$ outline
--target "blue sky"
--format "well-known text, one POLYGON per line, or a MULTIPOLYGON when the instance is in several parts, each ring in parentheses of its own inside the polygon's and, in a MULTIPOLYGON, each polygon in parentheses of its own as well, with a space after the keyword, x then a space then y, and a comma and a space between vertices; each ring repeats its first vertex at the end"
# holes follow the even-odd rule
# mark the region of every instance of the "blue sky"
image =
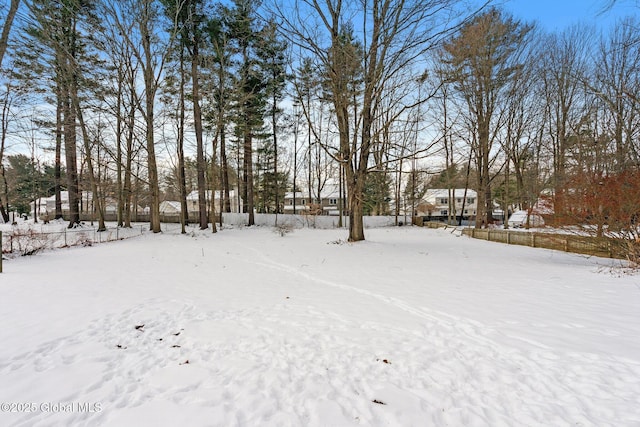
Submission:
POLYGON ((610 11, 602 11, 608 0, 499 0, 495 3, 501 5, 516 17, 528 21, 537 20, 543 29, 549 31, 562 30, 576 23, 580 22, 595 25, 600 29, 605 29, 613 24, 620 17, 640 14, 640 7, 635 0, 618 0, 615 6, 610 11))

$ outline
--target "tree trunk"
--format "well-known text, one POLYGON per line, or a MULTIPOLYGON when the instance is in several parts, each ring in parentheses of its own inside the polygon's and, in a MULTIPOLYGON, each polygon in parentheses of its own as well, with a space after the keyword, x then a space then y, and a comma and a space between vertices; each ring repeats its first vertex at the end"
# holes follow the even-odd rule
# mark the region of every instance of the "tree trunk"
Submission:
POLYGON ((6 51, 8 43, 9 36, 12 25, 20 4, 20 0, 11 0, 10 6, 0 37, 0 67, 2 64, 4 55, 6 51))
POLYGON ((179 192, 180 196, 181 228, 181 233, 186 234, 186 226, 189 221, 188 213, 186 182, 184 147, 185 112, 185 81, 184 58, 184 51, 181 49, 180 56, 180 77, 179 100, 179 114, 178 133, 177 144, 179 192))
POLYGON ((128 83, 131 85, 130 90, 130 110, 127 123, 126 150, 126 163, 124 173, 123 195, 124 205, 124 226, 130 228, 131 226, 131 216, 132 208, 137 213, 137 203, 132 205, 132 177, 133 151, 133 147, 135 127, 136 96, 135 87, 133 80, 133 72, 132 74, 132 80, 128 83))
POLYGON ((274 165, 273 170, 274 174, 275 194, 275 204, 276 224, 277 226, 277 214, 280 213, 279 185, 278 170, 278 150, 277 127, 277 95, 276 91, 274 91, 272 99, 271 122, 272 120, 272 134, 274 149, 274 165))
POLYGON ((160 203, 158 172, 155 151, 154 132, 153 125, 154 121, 153 104, 153 100, 147 99, 146 107, 147 119, 146 139, 148 158, 148 171, 150 198, 150 230, 155 233, 161 232, 159 203, 160 203))
POLYGON ((363 184, 355 180, 355 176, 351 172, 351 178, 347 177, 347 183, 349 190, 348 200, 349 206, 349 233, 348 242, 355 242, 365 240, 363 218, 364 207, 363 202, 363 184))
MULTIPOLYGON (((5 223, 9 222, 9 215, 7 211, 8 207, 8 196, 7 198, 8 190, 7 181, 5 176, 5 172, 3 164, 4 160, 4 153, 7 136, 8 126, 8 115, 9 109, 8 90, 7 92, 7 96, 4 103, 2 113, 2 133, 0 137, 0 171, 3 181, 5 190, 4 194, 0 194, 0 214, 5 223), (4 201, 2 200, 4 195, 4 201)), ((0 257, 1 255, 1 247, 0 249, 0 257)))
MULTIPOLYGON (((308 131, 307 140, 308 144, 307 165, 308 169, 307 174, 308 200, 306 201, 310 212, 312 201, 312 182, 313 184, 312 173, 312 127, 311 118, 310 114, 307 114, 307 133, 308 131)), ((307 92, 307 111, 310 111, 311 106, 310 99, 310 92, 307 92)), ((303 210, 306 208, 303 206, 303 210)))
POLYGON ((122 69, 123 65, 120 65, 117 70, 118 74, 118 80, 116 114, 116 133, 115 137, 116 149, 116 178, 117 212, 117 227, 123 227, 123 217, 124 207, 122 181, 122 142, 123 124, 122 113, 123 95, 124 73, 122 69))
MULTIPOLYGON (((210 216, 210 221, 212 225, 212 233, 217 233, 216 220, 216 212, 215 199, 216 190, 218 186, 217 178, 215 168, 217 160, 215 155, 217 148, 216 141, 215 137, 212 142, 212 151, 213 155, 211 161, 211 184, 210 182, 211 191, 210 210, 209 208, 210 216)), ((220 211, 220 217, 222 214, 220 211)))
POLYGON ((62 207, 61 188, 62 184, 61 163, 62 138, 63 130, 63 107, 59 83, 56 85, 56 120, 55 143, 54 177, 55 212, 54 215, 54 219, 59 219, 63 218, 62 207))
POLYGON ((220 125, 220 155, 221 167, 222 201, 222 212, 231 212, 230 193, 230 189, 228 167, 228 160, 226 152, 226 143, 224 123, 220 125))
POLYGON ((62 90, 63 96, 64 132, 66 166, 67 186, 69 210, 69 223, 68 227, 71 228, 80 223, 79 206, 79 190, 77 166, 76 126, 76 119, 71 104, 68 86, 62 90))
POLYGON ((248 214, 248 226, 251 226, 255 224, 254 213, 254 197, 253 174, 252 138, 250 131, 246 130, 244 137, 244 172, 245 188, 247 200, 245 201, 246 211, 248 214))
POLYGON ((85 124, 79 102, 77 91, 77 87, 74 81, 72 88, 71 94, 75 111, 77 116, 82 134, 84 145, 91 189, 94 206, 98 213, 98 227, 97 231, 101 232, 106 230, 104 215, 102 204, 98 190, 97 182, 94 171, 90 142, 90 137, 85 124))
POLYGON ((199 84, 198 65, 199 59, 197 37, 193 45, 191 69, 194 122, 194 127, 196 139, 197 187, 198 185, 198 204, 199 220, 200 230, 208 229, 207 203, 206 198, 206 164, 204 155, 202 117, 199 96, 199 84))
POLYGON ((160 197, 158 171, 155 150, 154 127, 154 110, 155 96, 157 88, 154 73, 154 61, 152 57, 151 36, 149 33, 149 27, 151 16, 150 7, 152 6, 146 1, 144 7, 145 10, 140 27, 145 60, 143 66, 144 74, 145 98, 146 144, 148 160, 148 181, 150 196, 150 230, 154 233, 161 232, 159 203, 160 205, 160 197))
MULTIPOLYGON (((0 176, 2 179, 1 183, 2 185, 2 194, 0 194, 0 202, 3 198, 6 204, 8 210, 8 195, 9 191, 8 186, 4 165, 0 162, 0 176)), ((2 214, 3 220, 8 223, 10 220, 9 212, 3 207, 4 211, 2 214)))

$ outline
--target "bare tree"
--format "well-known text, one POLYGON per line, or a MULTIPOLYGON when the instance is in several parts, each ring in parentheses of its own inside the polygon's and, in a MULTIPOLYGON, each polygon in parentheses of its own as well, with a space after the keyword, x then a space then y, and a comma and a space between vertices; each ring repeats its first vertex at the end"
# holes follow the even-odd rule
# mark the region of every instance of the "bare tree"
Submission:
POLYGON ((364 186, 369 169, 372 145, 377 137, 374 124, 381 113, 380 106, 386 83, 399 73, 406 73, 407 80, 412 80, 413 66, 418 58, 450 30, 443 24, 441 12, 447 12, 456 2, 445 0, 421 0, 397 2, 389 0, 373 0, 366 2, 334 0, 316 1, 297 0, 294 5, 281 3, 274 0, 272 7, 282 24, 283 35, 291 42, 311 54, 323 67, 326 73, 326 83, 332 104, 338 131, 339 149, 337 153, 331 153, 345 170, 349 210, 349 241, 364 241, 363 216, 364 186), (355 19, 361 19, 362 37, 362 51, 351 49, 352 43, 344 44, 345 28, 355 19), (352 72, 354 63, 360 63, 362 68, 362 82, 357 100, 360 106, 356 111, 353 107, 352 72))
POLYGON ((600 41, 598 51, 593 62, 599 65, 594 68, 594 82, 589 84, 591 89, 604 105, 604 114, 608 123, 608 132, 613 138, 615 164, 614 169, 620 172, 640 163, 640 148, 636 136, 640 130, 640 100, 634 96, 640 88, 640 44, 636 43, 638 20, 627 19, 620 22, 613 30, 609 37, 600 41))
MULTIPOLYGON (((517 69, 507 86, 505 105, 503 112, 504 120, 504 128, 500 139, 500 143, 504 156, 504 180, 501 190, 502 207, 504 215, 504 228, 508 228, 508 216, 512 207, 527 210, 532 209, 542 189, 538 174, 538 164, 541 141, 540 125, 543 121, 544 115, 539 113, 544 110, 544 102, 540 101, 537 91, 539 81, 535 66, 541 54, 538 44, 532 43, 522 49, 521 54, 523 58, 521 62, 522 66, 517 69)), ((533 33, 535 42, 537 33, 533 33)))
POLYGON ((546 127, 552 155, 553 169, 554 208, 557 218, 561 217, 565 211, 565 186, 567 182, 567 168, 569 164, 569 154, 572 138, 578 131, 579 123, 585 115, 586 105, 584 98, 585 92, 584 82, 588 69, 588 48, 591 38, 589 30, 583 27, 574 26, 559 34, 554 34, 547 36, 543 43, 544 54, 539 63, 539 71, 542 82, 542 94, 545 101, 546 127))
MULTIPOLYGON (((158 170, 155 148, 155 100, 160 86, 164 68, 170 52, 170 47, 175 38, 177 31, 178 14, 182 8, 177 7, 174 15, 170 17, 169 23, 165 23, 169 33, 160 36, 161 15, 160 6, 156 0, 120 0, 112 3, 105 2, 105 10, 111 21, 117 28, 122 38, 123 42, 128 44, 142 72, 143 83, 144 87, 143 101, 137 102, 138 109, 142 115, 145 123, 145 143, 147 155, 147 164, 148 182, 150 197, 150 229, 155 233, 160 232, 160 194, 158 170)), ((182 6, 182 1, 177 3, 182 6)))
POLYGON ((450 69, 450 79, 455 82, 455 88, 464 98, 467 104, 469 113, 473 118, 476 145, 473 148, 475 155, 478 185, 478 214, 476 218, 476 227, 485 226, 492 221, 493 203, 492 199, 490 167, 491 155, 496 139, 503 124, 500 115, 500 102, 509 82, 521 66, 522 59, 519 54, 522 49, 526 38, 532 27, 519 21, 497 9, 490 9, 462 28, 459 34, 448 41, 444 47, 450 69))

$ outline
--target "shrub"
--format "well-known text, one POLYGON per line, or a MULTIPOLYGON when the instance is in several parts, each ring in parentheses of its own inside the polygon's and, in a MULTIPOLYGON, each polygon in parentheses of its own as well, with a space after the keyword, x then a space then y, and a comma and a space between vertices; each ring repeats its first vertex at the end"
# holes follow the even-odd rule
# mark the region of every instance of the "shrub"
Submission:
POLYGON ((28 228, 30 229, 16 229, 10 237, 10 244, 12 251, 17 253, 22 256, 30 256, 50 247, 51 247, 50 240, 48 235, 33 231, 35 230, 28 228))
POLYGON ((274 227, 274 232, 278 233, 282 237, 294 231, 294 226, 289 222, 285 222, 279 224, 274 227))
POLYGON ((636 266, 640 266, 640 172, 635 170, 629 170, 614 174, 592 173, 585 173, 575 176, 566 189, 567 198, 567 212, 585 233, 599 237, 608 237, 614 240, 613 249, 619 257, 625 258, 636 266))

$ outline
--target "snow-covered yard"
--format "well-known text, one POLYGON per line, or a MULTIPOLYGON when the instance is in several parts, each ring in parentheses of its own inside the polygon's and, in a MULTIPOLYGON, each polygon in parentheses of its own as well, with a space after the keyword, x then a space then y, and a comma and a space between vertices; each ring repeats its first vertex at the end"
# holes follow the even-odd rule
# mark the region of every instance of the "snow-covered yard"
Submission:
POLYGON ((266 228, 226 229, 215 235, 205 232, 153 235, 90 247, 62 249, 6 261, 0 281, 0 426, 86 425, 141 426, 640 426, 640 276, 609 268, 614 261, 475 240, 442 230, 403 227, 367 230, 367 242, 346 245, 344 230, 298 230, 283 237, 266 228))

